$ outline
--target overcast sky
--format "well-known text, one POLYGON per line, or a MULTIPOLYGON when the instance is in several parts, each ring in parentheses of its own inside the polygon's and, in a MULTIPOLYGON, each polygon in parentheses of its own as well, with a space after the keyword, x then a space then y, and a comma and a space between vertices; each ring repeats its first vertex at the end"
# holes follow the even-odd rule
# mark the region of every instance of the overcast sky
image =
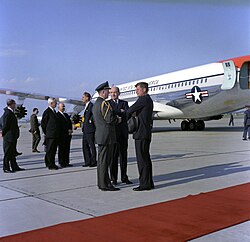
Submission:
MULTIPOLYGON (((128 1, 116 0, 0 0, 0 88, 7 88, 22 91, 77 98, 81 98, 83 92, 87 91, 93 94, 95 88, 98 84, 107 80, 112 84, 117 84, 141 79, 152 76, 212 62, 250 54, 250 1, 223 0, 193 1, 154 1, 132 0, 128 1)), ((46 102, 27 100, 24 105, 30 108, 36 106, 46 107, 46 102)), ((6 99, 10 96, 0 95, 0 111, 4 108, 6 99)))

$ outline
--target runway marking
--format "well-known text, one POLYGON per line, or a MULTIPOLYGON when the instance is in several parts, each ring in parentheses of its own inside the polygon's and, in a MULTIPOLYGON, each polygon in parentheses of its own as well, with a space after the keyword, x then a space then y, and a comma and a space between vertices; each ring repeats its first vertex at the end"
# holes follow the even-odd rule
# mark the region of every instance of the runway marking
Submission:
MULTIPOLYGON (((26 193, 26 192, 11 188, 7 187, 1 185, 1 187, 3 187, 12 191, 14 191, 22 194, 25 196, 13 198, 10 199, 0 200, 0 202, 8 201, 13 200, 17 200, 25 198, 36 198, 36 199, 44 201, 61 207, 66 208, 73 211, 86 215, 93 217, 97 217, 95 215, 88 213, 82 211, 65 205, 58 203, 55 202, 44 198, 39 197, 39 196, 48 194, 53 193, 60 192, 60 191, 37 194, 34 194, 36 195, 26 193)), ((62 190, 61 192, 69 190, 74 190, 81 189, 80 186, 79 188, 69 189, 62 190)), ((87 187, 82 187, 85 188, 87 187)))

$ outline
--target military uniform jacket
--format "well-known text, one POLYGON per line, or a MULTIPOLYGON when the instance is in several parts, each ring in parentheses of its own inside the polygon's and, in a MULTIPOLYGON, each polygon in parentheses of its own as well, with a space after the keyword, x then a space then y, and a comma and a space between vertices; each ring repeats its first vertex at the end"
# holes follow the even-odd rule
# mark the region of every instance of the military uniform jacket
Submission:
POLYGON ((87 134, 90 133, 94 133, 95 131, 95 125, 93 119, 93 113, 92 111, 93 107, 93 103, 91 102, 89 102, 87 107, 84 111, 84 121, 82 125, 82 132, 87 133, 87 134))
POLYGON ((105 145, 112 144, 116 142, 115 127, 115 126, 118 122, 118 121, 117 117, 113 114, 112 108, 109 103, 109 102, 100 97, 98 97, 93 107, 93 116, 95 124, 96 129, 95 136, 95 140, 98 145, 105 145))
POLYGON ((2 117, 2 135, 5 141, 11 142, 15 142, 19 137, 20 133, 17 119, 14 113, 6 107, 4 110, 4 113, 2 117))
POLYGON ((126 115, 126 111, 128 110, 129 106, 128 107, 128 102, 120 99, 118 99, 118 103, 116 104, 112 99, 108 101, 110 103, 113 110, 114 114, 120 116, 118 117, 122 117, 122 122, 116 125, 116 137, 121 139, 123 138, 128 139, 128 129, 126 115), (121 112, 121 109, 125 110, 125 112, 121 112))
POLYGON ((41 125, 43 132, 46 136, 46 138, 50 138, 54 139, 59 137, 59 124, 57 115, 49 106, 43 113, 42 118, 41 125))
POLYGON ((246 110, 244 113, 244 126, 250 126, 250 110, 246 110))
POLYGON ((30 128, 31 126, 30 130, 32 134, 33 133, 36 132, 37 134, 40 133, 38 119, 37 120, 37 116, 36 114, 32 114, 30 118, 30 128))
POLYGON ((153 122, 152 118, 153 110, 153 102, 151 98, 147 93, 146 95, 142 96, 140 96, 134 104, 127 110, 127 114, 128 118, 135 112, 136 112, 136 116, 138 116, 138 123, 139 123, 137 131, 133 134, 133 138, 135 139, 142 140, 144 139, 151 140, 152 128, 153 122))

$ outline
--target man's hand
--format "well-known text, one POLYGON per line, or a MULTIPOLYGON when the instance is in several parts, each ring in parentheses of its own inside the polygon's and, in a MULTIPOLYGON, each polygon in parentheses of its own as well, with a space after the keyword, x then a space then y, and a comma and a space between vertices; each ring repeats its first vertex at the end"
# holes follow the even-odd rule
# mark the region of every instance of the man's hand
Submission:
POLYGON ((119 117, 118 115, 118 123, 121 123, 122 121, 122 117, 119 117))

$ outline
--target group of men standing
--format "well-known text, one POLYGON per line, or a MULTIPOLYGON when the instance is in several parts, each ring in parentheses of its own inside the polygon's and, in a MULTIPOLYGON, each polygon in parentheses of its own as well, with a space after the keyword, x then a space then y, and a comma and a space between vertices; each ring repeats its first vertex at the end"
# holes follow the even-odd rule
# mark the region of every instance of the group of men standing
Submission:
POLYGON ((58 161, 61 167, 67 167, 71 166, 69 156, 70 150, 70 146, 72 135, 72 123, 69 116, 65 111, 65 107, 64 103, 59 103, 58 108, 58 112, 56 112, 55 108, 57 104, 57 100, 54 98, 49 98, 48 101, 49 106, 43 113, 41 122, 41 126, 45 137, 44 143, 46 148, 45 160, 45 164, 48 169, 57 171, 58 167, 55 163, 55 158, 57 149, 58 147, 58 161))
POLYGON ((128 102, 118 99, 119 95, 119 88, 117 87, 107 88, 108 83, 103 83, 96 88, 99 94, 99 97, 93 105, 90 94, 86 92, 83 95, 82 99, 85 106, 82 123, 82 127, 83 137, 82 141, 83 153, 85 162, 84 167, 88 166, 92 167, 97 165, 97 179, 99 188, 104 191, 113 191, 120 190, 112 185, 117 185, 118 175, 118 161, 120 157, 121 179, 121 183, 132 184, 127 175, 127 159, 128 137, 128 131, 126 119, 126 114, 124 111, 128 109, 128 102), (96 150, 95 143, 98 143, 98 163, 96 160, 96 150), (111 99, 106 101, 110 93, 111 99))
MULTIPOLYGON (((116 191, 120 189, 114 186, 117 185, 118 177, 118 160, 120 160, 121 178, 121 183, 132 184, 127 175, 127 166, 128 132, 127 121, 132 115, 136 115, 138 119, 138 126, 133 134, 135 141, 136 154, 139 173, 139 179, 140 185, 132 190, 139 191, 154 189, 154 185, 152 177, 152 164, 149 152, 151 137, 152 121, 153 103, 148 93, 148 84, 144 82, 136 83, 136 92, 139 98, 130 108, 127 101, 119 99, 120 92, 118 87, 114 87, 110 88, 108 82, 99 85, 96 89, 99 95, 94 104, 91 101, 91 95, 85 91, 81 99, 85 105, 82 123, 82 129, 83 135, 82 142, 83 154, 85 162, 84 167, 88 166, 93 167, 97 166, 97 184, 99 189, 103 191, 116 191), (96 151, 95 142, 98 146, 98 159, 96 159, 96 151), (108 100, 109 93, 112 98, 108 100)), ((58 108, 58 112, 56 112, 57 100, 54 98, 48 98, 48 107, 43 113, 41 123, 42 130, 44 134, 45 156, 45 165, 51 170, 57 170, 58 166, 55 163, 55 157, 58 148, 58 160, 61 167, 66 167, 71 166, 69 157, 72 134, 72 123, 69 116, 65 111, 65 107, 64 103, 59 103, 58 108)), ((24 169, 21 169, 16 162, 16 146, 19 135, 19 129, 14 111, 17 103, 13 100, 8 100, 3 117, 3 127, 2 134, 4 138, 4 164, 3 168, 4 172, 13 172, 24 169)), ((30 121, 31 127, 29 131, 32 133, 32 152, 41 153, 37 148, 41 138, 37 116, 38 109, 34 108, 30 121)))
POLYGON ((152 176, 152 164, 149 151, 151 141, 152 127, 153 102, 148 94, 148 84, 144 82, 140 82, 136 84, 136 91, 138 98, 136 102, 130 107, 128 107, 128 103, 119 99, 118 100, 119 90, 116 86, 110 89, 108 82, 104 82, 95 89, 98 92, 99 96, 93 106, 93 114, 96 130, 95 136, 98 147, 97 178, 97 184, 99 189, 103 191, 116 191, 120 189, 113 186, 117 184, 117 176, 118 156, 120 156, 121 170, 121 180, 128 184, 133 183, 128 179, 127 172, 127 157, 128 135, 127 121, 132 115, 136 115, 139 120, 137 130, 132 134, 135 141, 136 155, 139 173, 139 186, 132 189, 136 191, 152 190, 154 187, 152 176), (110 91, 111 99, 107 100, 110 91), (110 176, 109 173, 109 167, 110 169, 110 176))

